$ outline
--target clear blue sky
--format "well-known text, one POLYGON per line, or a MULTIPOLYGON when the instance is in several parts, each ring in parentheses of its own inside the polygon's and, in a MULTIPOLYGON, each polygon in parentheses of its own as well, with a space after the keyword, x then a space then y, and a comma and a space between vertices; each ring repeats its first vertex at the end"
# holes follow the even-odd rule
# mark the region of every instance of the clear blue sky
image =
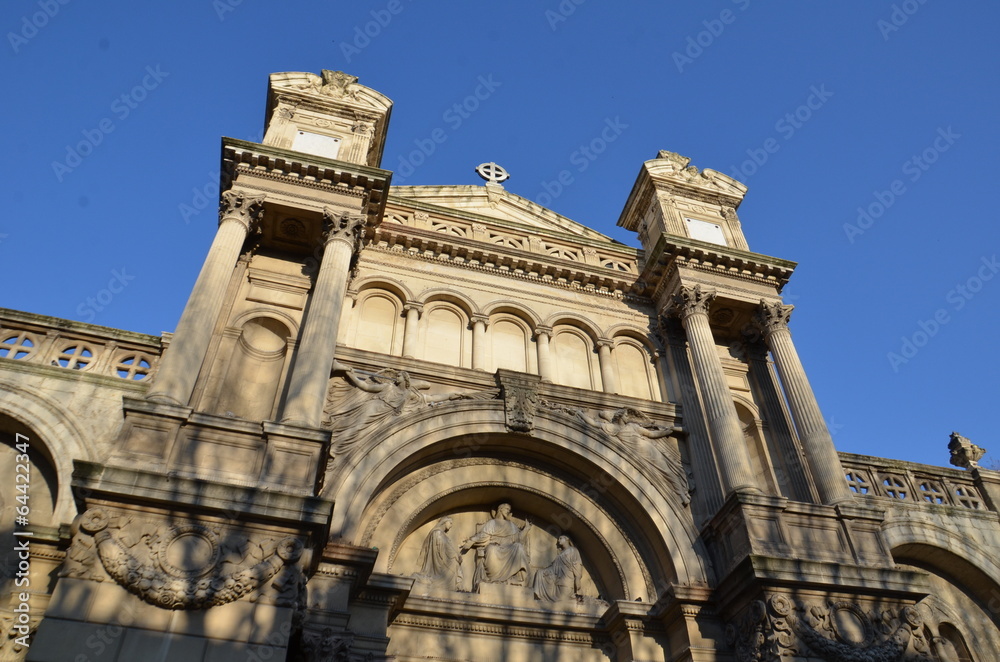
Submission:
POLYGON ((750 187, 739 213, 752 250, 800 262, 785 295, 795 306, 792 333, 840 449, 946 465, 948 435, 954 428, 1000 455, 996 378, 1000 367, 996 343, 1000 293, 996 169, 1000 5, 985 2, 928 0, 768 3, 758 0, 611 3, 593 0, 492 3, 399 0, 366 3, 236 0, 159 3, 8 0, 0 11, 5 89, 2 174, 5 208, 0 223, 1 306, 149 333, 173 329, 214 233, 220 136, 260 139, 267 75, 277 71, 346 70, 395 101, 383 166, 391 170, 437 127, 448 137, 405 182, 409 184, 474 184, 473 166, 492 159, 511 171, 508 190, 545 203, 545 183, 569 169, 574 181, 550 201, 551 209, 633 245, 636 239, 614 226, 641 163, 663 148, 689 156, 694 164, 735 175, 750 187), (493 89, 475 111, 457 119, 446 111, 474 92, 484 78, 493 89), (574 153, 600 135, 607 122, 617 123, 620 135, 592 160, 574 153), (128 284, 99 312, 86 303, 116 277, 128 284), (196 188, 210 191, 210 207, 184 219, 181 206, 198 203, 196 188), (66 151, 83 140, 98 144, 77 162, 66 151), (872 214, 858 225, 859 206, 872 214))

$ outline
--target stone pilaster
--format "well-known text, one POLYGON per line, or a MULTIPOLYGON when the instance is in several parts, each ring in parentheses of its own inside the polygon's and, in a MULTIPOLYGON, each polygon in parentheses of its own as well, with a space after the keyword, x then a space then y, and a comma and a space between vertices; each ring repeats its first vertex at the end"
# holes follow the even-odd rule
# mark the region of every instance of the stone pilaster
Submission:
POLYGON ((703 291, 700 286, 689 287, 683 285, 674 296, 673 312, 681 318, 690 343, 692 360, 698 379, 711 437, 714 443, 725 494, 746 490, 760 491, 743 434, 742 427, 728 386, 709 323, 708 309, 716 294, 710 291, 703 291))
POLYGON ((248 234, 257 227, 263 208, 264 195, 233 189, 222 193, 219 228, 171 341, 171 346, 163 358, 155 381, 147 395, 148 400, 170 404, 187 405, 206 355, 232 272, 248 234))
POLYGON ((306 316, 300 334, 300 340, 289 382, 288 394, 282 422, 310 427, 319 427, 336 349, 336 343, 353 254, 360 249, 361 235, 365 220, 363 216, 329 208, 324 208, 324 253, 306 316))
POLYGON ((845 479, 845 475, 825 421, 794 345, 787 325, 793 306, 762 300, 755 319, 773 356, 812 476, 816 484, 821 501, 827 505, 853 499, 845 479))

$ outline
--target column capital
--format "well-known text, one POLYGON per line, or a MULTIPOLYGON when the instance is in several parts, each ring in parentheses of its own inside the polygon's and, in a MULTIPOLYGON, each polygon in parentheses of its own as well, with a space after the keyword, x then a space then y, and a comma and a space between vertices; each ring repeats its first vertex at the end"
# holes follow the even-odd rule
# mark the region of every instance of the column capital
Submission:
POLYGON ((324 207, 323 212, 323 229, 322 234, 324 247, 334 241, 344 241, 350 244, 353 252, 359 250, 365 219, 363 215, 329 207, 324 207))
POLYGON ((685 346, 687 342, 687 337, 681 320, 677 317, 665 314, 658 317, 658 321, 659 329, 663 335, 664 345, 674 345, 685 346))
POLYGON ((551 339, 553 332, 553 328, 550 326, 539 325, 534 328, 533 332, 533 336, 537 338, 539 335, 544 335, 551 339))
POLYGON ((692 286, 680 286, 679 290, 673 295, 670 311, 683 319, 699 314, 707 315, 711 304, 717 295, 716 290, 703 290, 700 284, 692 286))
POLYGON ((266 196, 261 193, 252 193, 239 189, 231 189, 221 193, 220 210, 220 226, 223 222, 234 220, 242 224, 248 232, 254 230, 259 224, 263 210, 263 203, 266 196))
POLYGON ((476 314, 470 315, 470 320, 473 325, 478 323, 482 323, 485 327, 489 325, 490 319, 488 315, 482 314, 476 314))
POLYGON ((784 304, 780 301, 768 301, 762 299, 758 308, 754 316, 754 323, 766 336, 787 327, 790 316, 794 306, 784 304))
POLYGON ((417 312, 418 316, 422 314, 424 306, 424 304, 420 302, 414 301, 406 301, 403 306, 403 312, 409 312, 410 310, 414 310, 417 312))
POLYGON ((613 339, 607 338, 598 338, 595 344, 598 348, 614 349, 615 343, 613 339))

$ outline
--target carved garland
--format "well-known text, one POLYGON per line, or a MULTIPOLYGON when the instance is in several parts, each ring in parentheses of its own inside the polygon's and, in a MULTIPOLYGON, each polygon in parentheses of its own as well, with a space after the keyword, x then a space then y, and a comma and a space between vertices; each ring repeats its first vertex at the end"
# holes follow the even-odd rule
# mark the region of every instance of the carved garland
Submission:
POLYGON ((737 662, 778 662, 792 656, 818 657, 827 662, 898 662, 910 650, 907 661, 934 660, 922 630, 923 622, 918 610, 912 606, 866 613, 858 604, 846 602, 819 604, 794 603, 785 595, 772 595, 765 601, 755 600, 739 622, 728 625, 726 633, 727 642, 735 649, 737 662))
MULTIPOLYGON (((83 514, 80 524, 81 532, 93 535, 93 542, 88 543, 78 534, 68 555, 73 567, 64 572, 68 576, 84 577, 90 574, 94 559, 84 559, 96 547, 96 553, 106 571, 117 583, 149 604, 168 609, 203 609, 235 601, 259 589, 281 573, 278 581, 272 582, 278 591, 271 601, 282 606, 297 606, 304 579, 296 563, 303 553, 302 541, 289 536, 278 541, 269 540, 257 547, 262 554, 256 555, 248 551, 234 569, 223 571, 225 561, 218 533, 209 527, 198 524, 162 526, 133 540, 126 537, 123 529, 131 520, 112 516, 103 508, 93 508, 83 514), (263 553, 264 544, 271 550, 263 553)), ((250 547, 255 544, 244 538, 243 545, 250 547)))

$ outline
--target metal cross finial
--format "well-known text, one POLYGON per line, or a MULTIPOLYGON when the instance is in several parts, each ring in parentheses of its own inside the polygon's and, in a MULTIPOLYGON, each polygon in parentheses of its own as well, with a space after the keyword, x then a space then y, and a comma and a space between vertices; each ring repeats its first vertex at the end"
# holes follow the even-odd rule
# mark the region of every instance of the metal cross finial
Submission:
POLYGON ((479 176, 488 182, 498 184, 509 179, 510 175, 503 167, 493 162, 480 164, 476 167, 476 171, 479 176))

